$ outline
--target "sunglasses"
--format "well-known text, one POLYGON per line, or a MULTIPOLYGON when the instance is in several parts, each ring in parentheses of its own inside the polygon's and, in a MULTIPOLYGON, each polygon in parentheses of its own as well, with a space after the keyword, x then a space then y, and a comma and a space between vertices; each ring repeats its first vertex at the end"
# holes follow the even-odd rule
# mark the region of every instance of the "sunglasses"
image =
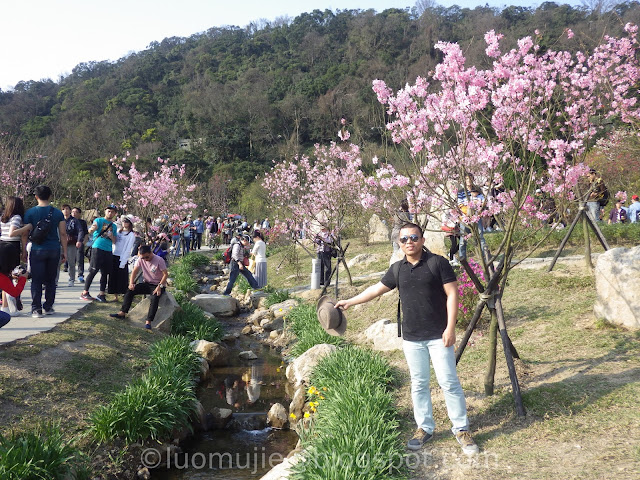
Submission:
POLYGON ((404 244, 408 242, 409 240, 413 243, 417 243, 418 241, 421 237, 416 234, 412 234, 408 236, 403 236, 399 238, 400 243, 404 244))

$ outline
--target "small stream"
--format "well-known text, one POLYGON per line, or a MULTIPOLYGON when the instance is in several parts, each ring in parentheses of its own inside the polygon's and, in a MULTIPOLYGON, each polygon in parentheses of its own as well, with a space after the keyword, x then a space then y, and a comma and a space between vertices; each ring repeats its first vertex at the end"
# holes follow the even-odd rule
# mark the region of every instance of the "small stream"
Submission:
MULTIPOLYGON (((231 409, 234 415, 225 429, 216 429, 206 432, 199 432, 181 444, 182 453, 171 458, 172 469, 160 468, 152 471, 152 480, 258 479, 283 460, 296 445, 298 438, 296 432, 276 430, 266 426, 267 413, 274 403, 280 403, 288 408, 293 393, 285 375, 285 365, 277 351, 263 344, 254 336, 241 335, 235 342, 226 345, 230 348, 230 362, 228 366, 211 368, 207 380, 199 386, 198 397, 206 412, 211 412, 215 407, 231 409), (238 352, 250 349, 259 357, 255 360, 244 360, 238 357, 238 352)), ((242 316, 225 321, 226 333, 233 333, 246 325, 242 316)))

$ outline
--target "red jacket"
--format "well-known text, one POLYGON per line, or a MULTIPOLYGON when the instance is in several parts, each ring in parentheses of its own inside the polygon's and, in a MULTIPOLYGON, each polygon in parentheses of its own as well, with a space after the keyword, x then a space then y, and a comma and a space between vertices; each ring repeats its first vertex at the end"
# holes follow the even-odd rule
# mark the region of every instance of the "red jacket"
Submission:
POLYGON ((25 276, 19 277, 17 285, 14 285, 12 280, 7 276, 0 273, 0 289, 5 292, 9 295, 13 297, 18 297, 24 289, 27 279, 25 276))

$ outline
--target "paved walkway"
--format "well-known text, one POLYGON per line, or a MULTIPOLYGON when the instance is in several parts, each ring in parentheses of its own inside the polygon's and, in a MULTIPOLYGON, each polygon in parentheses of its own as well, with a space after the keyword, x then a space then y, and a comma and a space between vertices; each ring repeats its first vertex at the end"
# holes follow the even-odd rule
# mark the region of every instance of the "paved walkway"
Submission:
MULTIPOLYGON (((63 322, 90 303, 79 298, 84 285, 76 281, 74 287, 68 287, 68 273, 61 271, 56 292, 56 299, 53 307, 56 312, 52 315, 46 315, 42 318, 31 318, 31 311, 30 280, 26 285, 21 297, 24 308, 20 316, 13 317, 9 323, 0 329, 0 346, 24 338, 53 329, 58 324, 63 322)), ((95 297, 98 293, 100 273, 95 278, 89 292, 95 297)), ((88 270, 88 262, 85 262, 85 275, 88 270)), ((203 247, 202 251, 209 251, 209 247, 203 247)))
MULTIPOLYGON (((76 281, 75 287, 67 287, 69 278, 67 273, 61 271, 54 305, 55 314, 51 315, 46 315, 42 318, 31 318, 31 311, 30 280, 26 285, 21 297, 24 308, 20 316, 13 317, 9 323, 0 329, 0 346, 7 343, 52 329, 56 325, 66 320, 85 306, 88 302, 78 299, 84 286, 76 281)), ((92 289, 92 293, 98 294, 95 280, 92 289)))

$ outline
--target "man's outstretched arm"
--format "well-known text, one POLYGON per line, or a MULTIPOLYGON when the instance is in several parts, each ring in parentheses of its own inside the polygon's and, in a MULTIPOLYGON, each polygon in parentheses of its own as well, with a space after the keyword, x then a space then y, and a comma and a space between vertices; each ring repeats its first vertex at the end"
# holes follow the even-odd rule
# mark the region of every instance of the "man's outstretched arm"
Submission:
POLYGON ((338 301, 335 305, 336 308, 341 308, 344 310, 348 309, 351 306, 367 302, 381 295, 392 290, 380 282, 378 283, 369 287, 359 294, 349 299, 345 300, 338 301))

